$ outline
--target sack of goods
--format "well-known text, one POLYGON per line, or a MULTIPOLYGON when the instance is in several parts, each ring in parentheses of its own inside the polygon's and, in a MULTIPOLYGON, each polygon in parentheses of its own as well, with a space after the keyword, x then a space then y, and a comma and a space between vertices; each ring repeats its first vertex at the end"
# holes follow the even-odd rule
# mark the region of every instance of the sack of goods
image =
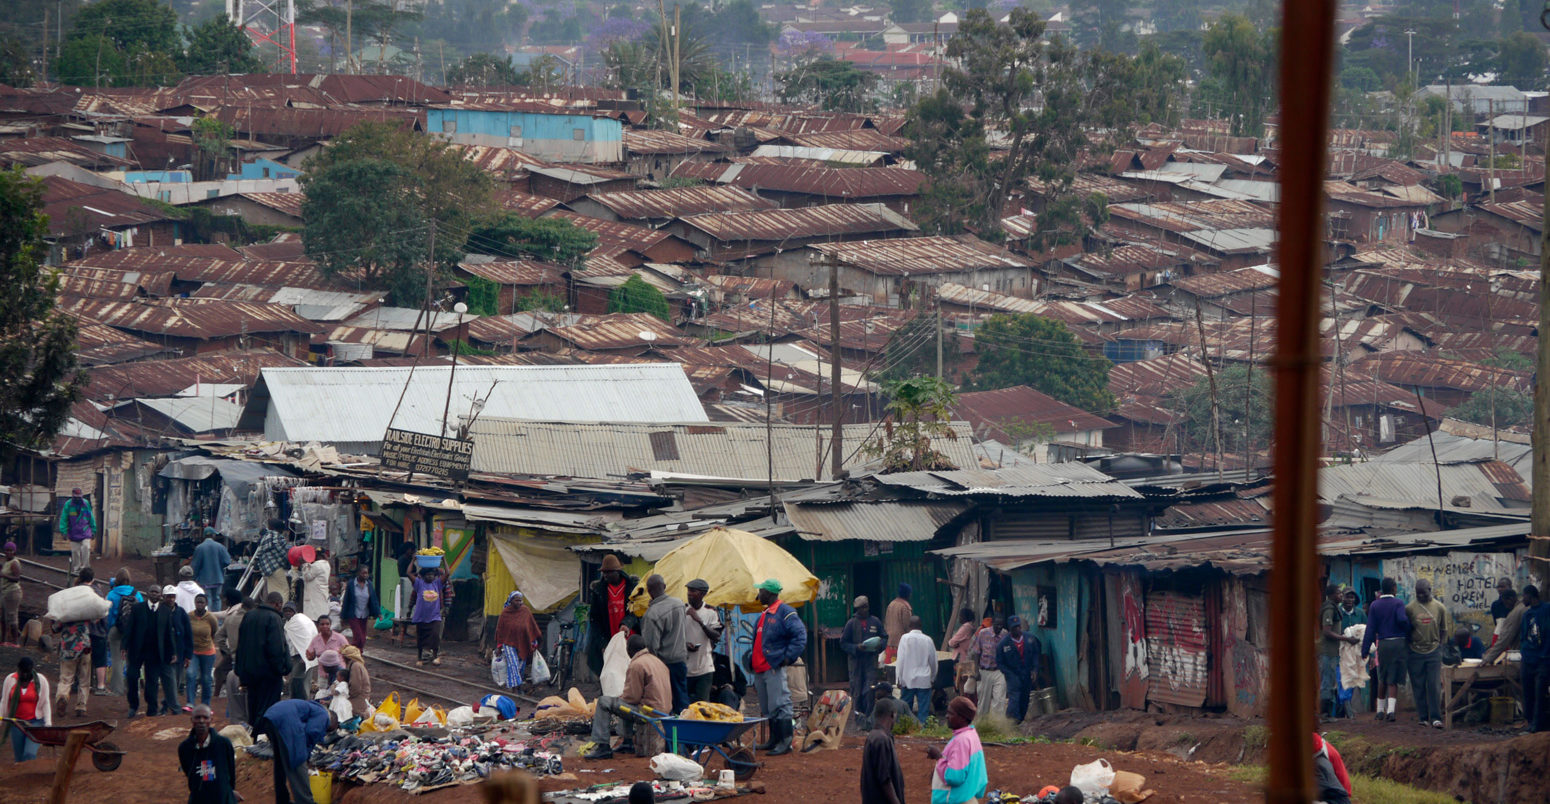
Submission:
POLYGON ((108 601, 99 595, 89 586, 73 586, 50 595, 47 600, 47 617, 58 623, 66 623, 97 620, 106 616, 110 608, 108 601))
POLYGON ((741 723, 745 719, 741 712, 723 704, 706 701, 698 701, 691 704, 683 710, 681 717, 685 719, 707 721, 741 723))

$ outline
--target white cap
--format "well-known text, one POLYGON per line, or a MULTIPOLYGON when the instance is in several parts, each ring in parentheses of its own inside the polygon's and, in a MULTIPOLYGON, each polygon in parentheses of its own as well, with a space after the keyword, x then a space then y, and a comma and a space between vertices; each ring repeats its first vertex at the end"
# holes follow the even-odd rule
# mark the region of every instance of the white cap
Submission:
POLYGON ((175 595, 177 592, 177 587, 172 585, 168 585, 163 587, 162 593, 165 595, 175 595))

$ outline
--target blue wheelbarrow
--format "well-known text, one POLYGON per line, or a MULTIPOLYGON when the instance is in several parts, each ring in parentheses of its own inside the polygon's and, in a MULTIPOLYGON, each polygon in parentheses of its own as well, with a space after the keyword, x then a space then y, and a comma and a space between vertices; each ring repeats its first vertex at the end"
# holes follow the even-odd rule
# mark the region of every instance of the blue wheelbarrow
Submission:
POLYGON ((738 742, 742 736, 766 722, 766 718, 746 719, 740 722, 709 721, 670 717, 649 707, 620 705, 621 713, 635 717, 652 726, 662 738, 670 752, 679 753, 681 749, 689 749, 687 756, 702 765, 712 751, 720 755, 737 780, 744 781, 752 777, 758 768, 753 749, 738 742))

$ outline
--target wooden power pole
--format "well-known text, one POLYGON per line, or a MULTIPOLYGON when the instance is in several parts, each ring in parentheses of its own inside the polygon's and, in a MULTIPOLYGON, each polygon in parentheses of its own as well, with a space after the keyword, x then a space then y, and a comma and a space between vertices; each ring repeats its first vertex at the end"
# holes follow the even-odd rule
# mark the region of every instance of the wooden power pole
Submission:
POLYGON ((829 318, 831 350, 831 392, 832 396, 831 467, 831 477, 836 480, 840 478, 844 461, 843 427, 845 415, 841 390, 840 333, 838 261, 836 257, 828 256, 830 274, 829 279, 829 318))
POLYGON ((1283 3, 1280 78, 1282 132, 1281 195, 1277 254, 1280 271, 1276 353, 1272 365, 1276 377, 1272 569, 1270 575, 1270 689, 1267 703, 1269 775, 1265 793, 1268 804, 1299 804, 1315 800, 1313 756, 1308 743, 1315 726, 1317 676, 1314 649, 1319 570, 1317 552, 1317 460, 1320 447, 1320 389, 1319 298, 1326 234, 1322 216, 1323 178, 1327 169, 1332 68, 1335 50, 1334 23, 1339 0, 1304 0, 1283 3))

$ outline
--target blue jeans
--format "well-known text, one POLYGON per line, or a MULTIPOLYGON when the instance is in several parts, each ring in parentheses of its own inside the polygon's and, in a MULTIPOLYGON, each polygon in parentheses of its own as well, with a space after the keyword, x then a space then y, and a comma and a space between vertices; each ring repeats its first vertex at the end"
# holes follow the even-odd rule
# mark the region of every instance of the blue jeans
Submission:
MULTIPOLYGON (((36 758, 39 744, 29 738, 18 728, 12 725, 9 730, 11 737, 14 758, 17 763, 28 761, 36 758)), ((43 720, 38 718, 26 721, 29 725, 38 726, 43 725, 43 720)))
POLYGON ((213 683, 213 670, 217 654, 204 655, 192 654, 186 673, 186 701, 191 707, 194 702, 196 686, 202 687, 200 704, 209 705, 211 698, 213 683))
POLYGON ((930 713, 931 688, 902 688, 901 693, 902 699, 915 715, 917 722, 924 725, 930 713))

